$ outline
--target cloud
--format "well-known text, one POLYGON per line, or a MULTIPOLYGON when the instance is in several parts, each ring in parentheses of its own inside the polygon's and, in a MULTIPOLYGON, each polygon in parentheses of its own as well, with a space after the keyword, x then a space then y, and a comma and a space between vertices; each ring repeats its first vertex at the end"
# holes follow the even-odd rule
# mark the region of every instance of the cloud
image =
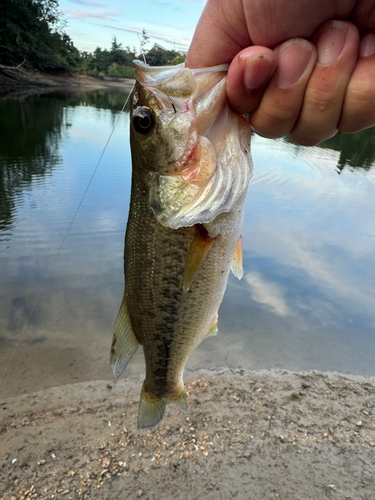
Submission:
POLYGON ((255 301, 268 307, 273 313, 283 317, 292 314, 286 302, 278 285, 275 283, 266 282, 262 276, 257 272, 251 272, 246 274, 245 278, 250 288, 251 298, 255 301))
POLYGON ((163 0, 152 0, 152 2, 158 5, 165 7, 170 5, 170 2, 167 2, 163 0))
POLYGON ((262 166, 256 174, 249 193, 256 200, 251 206, 258 211, 253 215, 251 227, 245 224, 243 233, 244 241, 251 241, 252 250, 263 259, 271 259, 279 265, 303 271, 314 285, 332 297, 355 301, 369 310, 374 310, 374 258, 373 245, 367 234, 374 234, 373 218, 369 206, 373 198, 374 184, 370 173, 345 171, 339 178, 335 170, 339 153, 327 149, 313 148, 296 150, 293 145, 286 145, 277 141, 270 141, 254 136, 254 163, 262 166), (363 279, 366 268, 368 268, 368 279, 363 279), (276 157, 277 168, 274 166, 276 157))
MULTIPOLYGON (((186 30, 186 28, 180 28, 176 27, 176 33, 166 34, 160 34, 156 31, 151 30, 147 28, 147 35, 151 39, 155 39, 164 43, 176 45, 176 50, 187 50, 190 44, 192 36, 181 36, 181 30, 186 30)), ((130 26, 121 27, 117 26, 105 25, 101 26, 114 30, 127 32, 141 35, 143 30, 130 26)), ((150 43, 147 48, 147 49, 151 47, 150 43)))
POLYGON ((99 19, 103 20, 104 19, 108 21, 115 22, 119 22, 116 18, 116 12, 113 10, 90 10, 72 9, 66 8, 62 9, 69 19, 70 18, 81 21, 85 21, 87 19, 99 19))
POLYGON ((69 0, 71 3, 88 6, 89 7, 95 7, 108 8, 108 4, 94 1, 88 0, 69 0))
POLYGON ((278 263, 279 268, 285 266, 295 270, 299 269, 309 277, 312 283, 316 285, 328 295, 338 298, 354 300, 370 310, 374 306, 372 271, 369 279, 365 280, 357 272, 358 262, 368 262, 369 270, 374 268, 374 256, 368 252, 369 245, 364 245, 362 237, 359 241, 355 238, 345 239, 344 246, 339 240, 338 234, 317 230, 310 223, 303 227, 299 226, 298 231, 292 225, 290 219, 282 220, 281 216, 271 220, 267 217, 259 217, 257 224, 257 229, 253 228, 251 235, 243 233, 244 239, 251 238, 253 247, 257 249, 255 253, 263 259, 271 259, 278 263), (333 253, 337 248, 337 256, 333 253))
POLYGON ((179 13, 185 16, 188 16, 194 14, 194 12, 192 10, 184 9, 181 7, 176 7, 175 6, 174 11, 179 13))
POLYGON ((101 211, 98 215, 96 220, 94 224, 94 229, 101 233, 110 232, 114 232, 123 225, 123 221, 119 220, 119 218, 108 211, 101 211))

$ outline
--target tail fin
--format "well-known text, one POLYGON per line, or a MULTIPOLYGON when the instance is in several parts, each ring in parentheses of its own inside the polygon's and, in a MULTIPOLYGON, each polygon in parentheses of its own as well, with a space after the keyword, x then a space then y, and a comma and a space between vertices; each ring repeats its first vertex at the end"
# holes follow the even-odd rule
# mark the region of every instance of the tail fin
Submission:
POLYGON ((136 338, 132 328, 131 322, 126 302, 125 296, 124 296, 117 318, 114 331, 110 357, 110 362, 113 373, 115 377, 119 377, 125 369, 131 358, 137 350, 140 344, 136 338))
POLYGON ((186 394, 184 388, 178 396, 174 397, 152 398, 146 391, 144 381, 141 393, 138 416, 137 427, 139 430, 150 429, 159 424, 163 418, 166 405, 170 403, 174 403, 184 410, 187 410, 186 394))

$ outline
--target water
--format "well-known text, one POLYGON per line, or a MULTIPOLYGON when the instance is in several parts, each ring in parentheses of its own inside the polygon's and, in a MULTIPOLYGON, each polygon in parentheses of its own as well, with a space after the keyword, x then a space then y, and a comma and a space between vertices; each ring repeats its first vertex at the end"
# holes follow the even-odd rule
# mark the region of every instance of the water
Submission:
MULTIPOLYGON (((123 244, 130 194, 131 167, 128 134, 128 113, 120 113, 127 94, 117 91, 66 92, 55 91, 4 97, 0 103, 0 397, 4 398, 62 384, 98 379, 112 379, 108 359, 113 327, 123 292, 123 244), (119 123, 69 232, 67 232, 113 126, 119 117, 119 123)), ((245 274, 242 282, 231 276, 219 316, 219 335, 204 341, 189 359, 188 368, 219 366, 258 368, 313 369, 375 375, 375 129, 351 136, 338 135, 318 148, 301 148, 285 140, 271 141, 254 136, 252 143, 255 172, 247 198, 243 236, 245 274)), ((126 374, 142 373, 144 369, 142 353, 140 349, 128 367, 126 374)))

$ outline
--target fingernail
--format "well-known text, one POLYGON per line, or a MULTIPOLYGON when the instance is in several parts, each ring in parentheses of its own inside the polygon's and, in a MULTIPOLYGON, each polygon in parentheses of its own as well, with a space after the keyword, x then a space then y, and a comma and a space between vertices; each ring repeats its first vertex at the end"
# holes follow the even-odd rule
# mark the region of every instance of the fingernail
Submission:
POLYGON ((289 88, 298 82, 304 73, 311 57, 312 51, 312 47, 309 42, 303 39, 293 39, 280 46, 276 51, 278 58, 277 81, 279 88, 289 88))
POLYGON ((363 57, 368 57, 374 54, 375 52, 375 34, 373 33, 368 33, 363 36, 360 43, 360 56, 363 57))
POLYGON ((348 25, 340 21, 332 21, 327 25, 318 33, 317 38, 318 39, 317 44, 318 62, 324 65, 334 62, 340 55, 344 47, 348 30, 348 25))
POLYGON ((275 64, 273 60, 269 56, 265 54, 258 54, 248 58, 239 56, 239 60, 245 64, 244 75, 244 84, 247 89, 252 90, 256 89, 262 86, 271 76, 274 70, 275 64))

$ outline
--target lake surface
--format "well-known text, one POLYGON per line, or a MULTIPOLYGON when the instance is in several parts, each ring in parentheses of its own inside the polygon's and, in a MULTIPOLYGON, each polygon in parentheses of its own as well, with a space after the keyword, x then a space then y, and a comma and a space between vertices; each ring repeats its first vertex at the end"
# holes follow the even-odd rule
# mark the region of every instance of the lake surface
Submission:
MULTIPOLYGON (((2 97, 0 104, 0 398, 26 393, 52 386, 95 379, 112 379, 108 361, 113 327, 123 294, 123 246, 130 194, 131 165, 128 132, 128 112, 120 112, 127 96, 123 91, 53 91, 2 97), (90 181, 111 131, 117 120, 118 124, 90 185, 90 181)), ((191 356, 187 368, 223 366, 251 368, 311 369, 370 375, 375 374, 375 130, 371 129, 352 136, 339 135, 319 147, 301 148, 285 139, 273 141, 254 136, 251 140, 255 171, 248 193, 243 231, 244 277, 240 282, 231 275, 224 301, 219 312, 219 335, 204 341, 191 356)), ((127 368, 126 375, 145 371, 141 348, 127 368)))

